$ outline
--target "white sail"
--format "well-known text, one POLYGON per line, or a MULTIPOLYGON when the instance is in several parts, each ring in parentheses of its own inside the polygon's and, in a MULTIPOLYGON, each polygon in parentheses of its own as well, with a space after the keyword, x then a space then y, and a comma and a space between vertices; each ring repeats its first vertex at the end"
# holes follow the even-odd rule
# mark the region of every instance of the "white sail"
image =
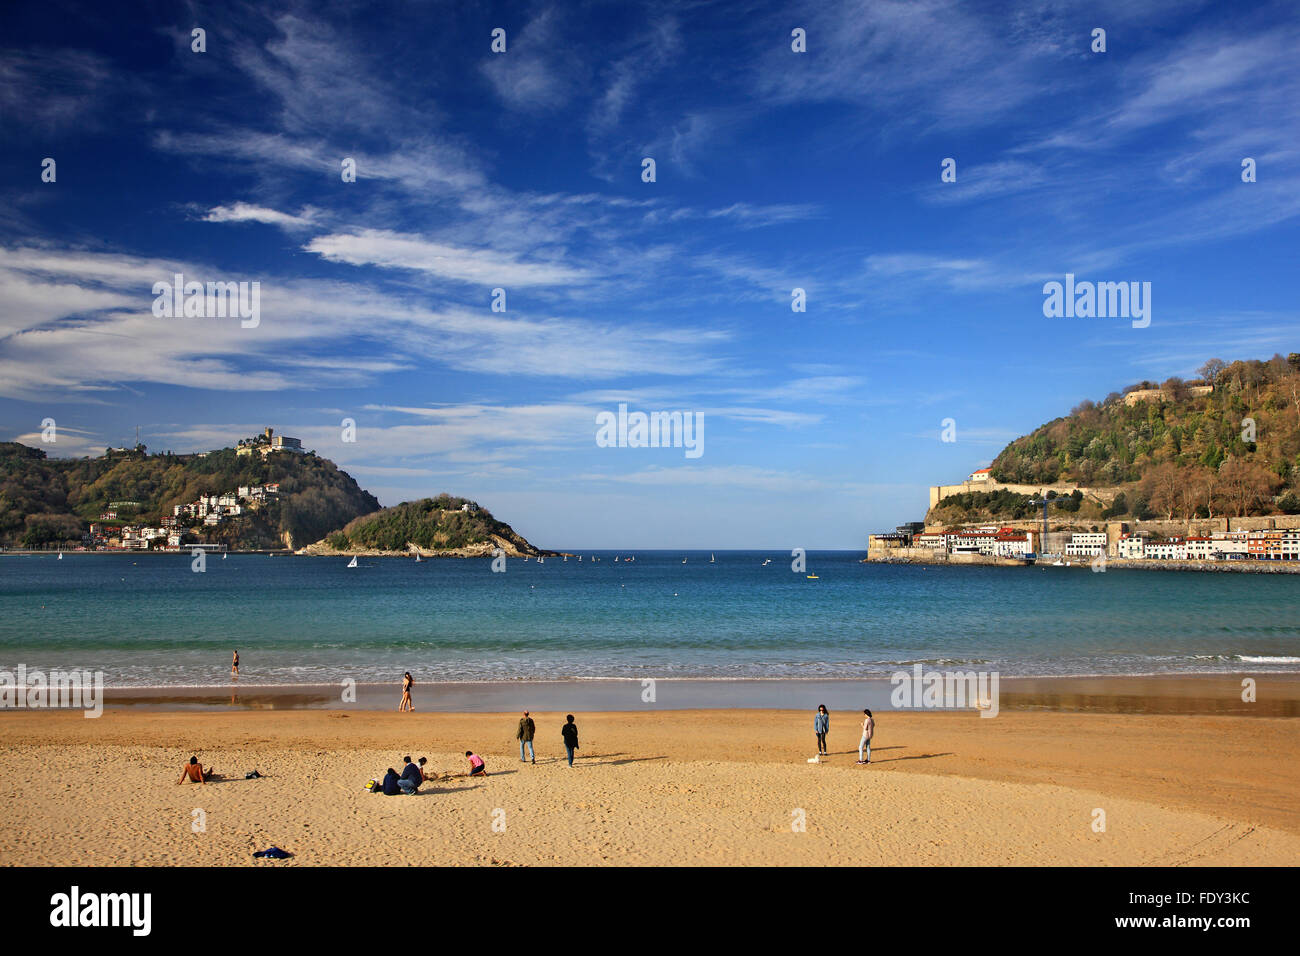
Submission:
POLYGON ((358 568, 358 561, 356 556, 353 556, 347 566, 349 568, 358 568))

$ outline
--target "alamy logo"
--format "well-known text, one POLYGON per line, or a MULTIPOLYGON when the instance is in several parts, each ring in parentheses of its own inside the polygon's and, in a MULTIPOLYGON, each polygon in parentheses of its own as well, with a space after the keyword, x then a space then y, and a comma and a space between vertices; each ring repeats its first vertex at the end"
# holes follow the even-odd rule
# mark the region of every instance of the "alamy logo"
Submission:
POLYGON ((174 274, 174 282, 161 281, 153 284, 152 293, 155 297, 152 309, 154 316, 161 318, 198 317, 214 318, 239 317, 241 328, 256 328, 260 323, 260 281, 238 281, 209 282, 185 281, 182 273, 174 274))
POLYGON ((596 414, 595 419, 597 425, 596 442, 598 447, 640 448, 645 447, 656 448, 665 447, 684 448, 686 459, 699 459, 703 453, 704 415, 699 412, 628 412, 626 404, 620 404, 617 412, 603 411, 596 414))
POLYGON ((103 671, 51 671, 48 676, 41 670, 28 671, 25 664, 19 664, 16 672, 0 669, 0 709, 84 709, 86 718, 98 718, 103 712, 103 671))
POLYGON ((910 676, 906 671, 895 672, 890 679, 893 689, 890 700, 895 709, 913 708, 974 708, 979 710, 982 718, 996 717, 999 712, 999 672, 924 671, 922 664, 916 663, 910 676))
POLYGON ((50 899, 51 906, 50 921, 51 926, 62 928, 91 927, 130 927, 136 937, 148 936, 151 931, 151 893, 82 893, 77 885, 73 885, 68 893, 56 893, 50 899))
POLYGON ((1151 282, 1107 282, 1075 281, 1075 275, 1066 273, 1065 282, 1049 281, 1042 286, 1045 299, 1042 309, 1044 316, 1050 318, 1068 317, 1091 318, 1131 318, 1132 328, 1147 328, 1151 321, 1151 282))

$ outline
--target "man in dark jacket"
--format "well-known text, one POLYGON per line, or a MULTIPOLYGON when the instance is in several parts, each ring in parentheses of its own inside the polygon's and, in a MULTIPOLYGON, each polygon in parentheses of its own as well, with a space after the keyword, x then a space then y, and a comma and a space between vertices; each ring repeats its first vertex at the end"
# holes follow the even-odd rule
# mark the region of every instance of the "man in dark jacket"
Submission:
POLYGON ((420 784, 423 780, 423 775, 418 765, 412 762, 410 755, 404 757, 404 768, 398 783, 403 793, 410 795, 417 792, 420 784))
POLYGON ((574 716, 570 714, 566 716, 567 721, 562 728, 562 739, 567 752, 568 766, 573 767, 574 754, 578 747, 578 731, 574 720, 574 716))
POLYGON ((535 765, 535 755, 533 741, 535 734, 535 725, 528 712, 524 712, 518 726, 517 738, 520 743, 521 762, 525 762, 525 747, 527 748, 528 756, 535 765))

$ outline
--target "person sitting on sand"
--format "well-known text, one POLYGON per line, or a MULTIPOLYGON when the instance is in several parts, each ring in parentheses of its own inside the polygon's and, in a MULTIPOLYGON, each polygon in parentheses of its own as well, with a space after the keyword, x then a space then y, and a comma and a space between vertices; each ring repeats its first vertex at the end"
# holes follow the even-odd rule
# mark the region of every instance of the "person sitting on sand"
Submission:
POLYGON ((399 777, 396 771, 392 768, 388 768, 382 784, 382 791, 384 795, 392 796, 401 794, 402 790, 399 785, 399 777))
POLYGON ((464 755, 468 758, 470 769, 469 776, 486 776, 486 770, 485 761, 478 755, 471 751, 466 751, 464 755))
POLYGON ((176 784, 184 782, 187 778, 193 782, 205 785, 207 780, 217 777, 214 771, 210 766, 207 770, 203 769, 196 756, 192 756, 188 764, 184 765, 182 773, 176 784))
POLYGON ((412 795, 418 792, 420 784, 423 780, 423 775, 418 765, 412 762, 410 755, 404 757, 404 765, 402 773, 398 781, 398 785, 405 794, 412 795))
POLYGON ((427 762, 427 758, 422 756, 417 761, 423 781, 433 781, 438 779, 439 775, 437 771, 432 771, 426 770, 425 766, 427 762))

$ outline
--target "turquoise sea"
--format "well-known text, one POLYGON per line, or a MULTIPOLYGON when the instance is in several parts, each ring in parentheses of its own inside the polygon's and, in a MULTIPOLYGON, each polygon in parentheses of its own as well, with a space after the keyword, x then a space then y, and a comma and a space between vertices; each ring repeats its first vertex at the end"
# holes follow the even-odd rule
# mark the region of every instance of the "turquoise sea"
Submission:
POLYGON ((880 678, 912 663, 999 671, 1006 676, 1300 672, 1300 576, 1043 568, 948 568, 860 564, 858 552, 809 552, 806 574, 792 571, 789 552, 719 552, 644 552, 587 554, 586 560, 508 561, 506 573, 492 573, 489 560, 362 559, 354 570, 342 559, 239 554, 210 557, 204 573, 194 573, 189 555, 0 555, 0 668, 102 669, 108 686, 219 686, 227 683, 232 649, 241 653, 242 685, 318 684, 347 679, 392 683, 407 669, 421 681, 500 681, 615 678, 880 678))

